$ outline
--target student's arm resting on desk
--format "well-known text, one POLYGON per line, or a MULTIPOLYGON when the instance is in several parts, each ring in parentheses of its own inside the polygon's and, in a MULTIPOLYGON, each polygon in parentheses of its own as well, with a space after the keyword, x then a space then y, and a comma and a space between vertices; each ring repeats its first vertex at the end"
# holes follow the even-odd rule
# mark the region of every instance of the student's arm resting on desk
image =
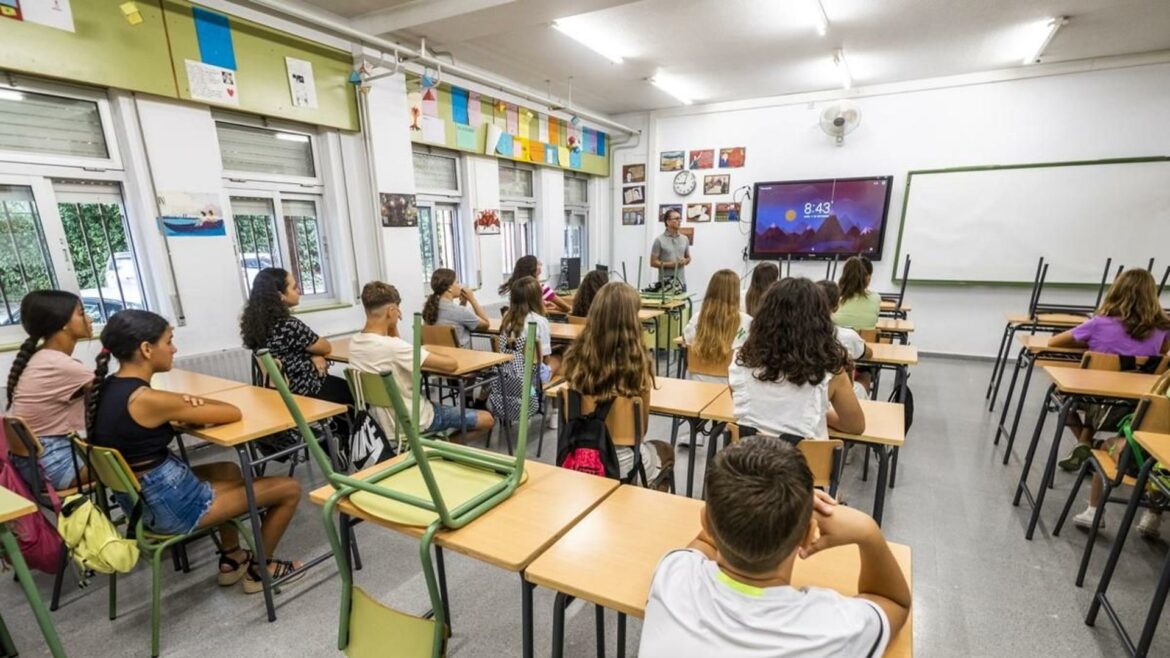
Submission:
POLYGON ((1050 347, 1069 348, 1085 347, 1086 344, 1076 339, 1073 334, 1073 330, 1068 330, 1053 336, 1049 339, 1048 344, 1050 347))
POLYGON ((864 431, 866 426, 864 413, 853 390, 849 375, 843 371, 833 375, 829 385, 829 397, 831 408, 828 413, 827 424, 835 429, 848 434, 860 434, 864 431))
POLYGON ((800 549, 802 557, 808 557, 821 550, 841 545, 856 544, 859 550, 861 567, 858 582, 858 597, 871 601, 884 611, 889 621, 891 635, 896 635, 908 619, 911 602, 911 592, 903 573, 880 530, 872 518, 855 508, 836 508, 834 515, 827 516, 814 509, 814 518, 817 523, 819 534, 815 540, 800 549))
POLYGON ((458 366, 457 360, 452 356, 430 352, 428 352, 426 357, 421 364, 425 369, 446 372, 452 372, 456 370, 458 366))
POLYGON ((331 345, 329 341, 322 337, 318 337, 317 340, 305 348, 305 351, 312 355, 321 356, 328 356, 331 352, 331 345))
POLYGON ((558 295, 554 294, 549 301, 549 304, 558 311, 565 313, 570 313, 572 308, 563 298, 558 295))
POLYGON ((157 427, 165 423, 170 422, 192 425, 216 425, 235 422, 243 418, 240 409, 228 403, 182 394, 155 390, 143 387, 131 396, 128 407, 132 420, 145 427, 157 427))
MULTIPOLYGON (((709 520, 701 520, 700 534, 686 547, 702 552, 708 559, 715 559, 717 552, 715 542, 708 532, 706 524, 709 520)), ((839 503, 827 493, 818 489, 814 489, 813 508, 816 514, 827 518, 833 515, 839 503)), ((699 512, 701 516, 705 516, 706 512, 705 508, 699 512)))

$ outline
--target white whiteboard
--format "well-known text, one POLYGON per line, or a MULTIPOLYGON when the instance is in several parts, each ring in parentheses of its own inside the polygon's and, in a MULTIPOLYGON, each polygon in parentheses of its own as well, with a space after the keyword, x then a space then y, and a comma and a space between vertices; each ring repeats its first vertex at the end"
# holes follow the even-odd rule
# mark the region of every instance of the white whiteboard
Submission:
POLYGON ((910 281, 1032 282, 1041 255, 1049 265, 1047 283, 1099 283, 1106 258, 1113 257, 1113 267, 1146 268, 1151 257, 1157 259, 1154 272, 1157 278, 1170 262, 1170 161, 1142 161, 983 169, 963 171, 910 172, 899 252, 912 258, 910 281))

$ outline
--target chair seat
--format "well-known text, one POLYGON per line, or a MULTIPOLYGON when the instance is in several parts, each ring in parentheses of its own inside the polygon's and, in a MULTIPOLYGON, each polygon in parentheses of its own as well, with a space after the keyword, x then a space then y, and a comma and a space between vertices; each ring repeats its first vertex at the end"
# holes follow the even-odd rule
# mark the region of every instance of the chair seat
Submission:
MULTIPOLYGON (((472 467, 441 459, 432 459, 429 464, 449 510, 454 510, 480 493, 505 479, 504 475, 489 470, 472 467)), ((349 500, 362 510, 381 519, 402 525, 427 527, 438 518, 438 514, 409 504, 389 499, 369 492, 360 491, 350 495, 349 500)), ((377 482, 378 486, 427 500, 430 496, 418 465, 377 482)), ((521 485, 529 475, 525 470, 521 485)))
MULTIPOLYGON (((1106 480, 1115 480, 1117 473, 1117 464, 1112 456, 1107 451, 1100 449, 1092 449, 1092 456, 1100 466, 1106 480)), ((1134 486, 1136 483, 1136 478, 1129 476, 1125 476, 1122 483, 1126 486, 1134 486)))
POLYGON ((350 641, 344 653, 351 658, 380 658, 391 654, 406 657, 430 657, 434 652, 434 620, 409 615, 379 603, 360 587, 354 586, 353 591, 352 607, 350 619, 350 641), (393 649, 388 648, 388 638, 392 638, 393 649))

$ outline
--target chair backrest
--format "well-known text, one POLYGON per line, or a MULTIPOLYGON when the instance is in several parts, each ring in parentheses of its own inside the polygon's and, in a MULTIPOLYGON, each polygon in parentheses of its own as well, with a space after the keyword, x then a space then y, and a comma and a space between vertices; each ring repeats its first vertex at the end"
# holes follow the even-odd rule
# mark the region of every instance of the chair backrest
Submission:
POLYGON ((446 325, 434 324, 436 325, 423 325, 421 333, 422 344, 426 345, 452 347, 459 347, 454 326, 446 325))
POLYGON ((4 429, 8 445, 8 449, 12 454, 26 458, 32 456, 40 457, 43 453, 43 448, 38 438, 30 429, 22 418, 14 416, 5 416, 3 420, 4 429))
MULTIPOLYGON (((264 364, 260 356, 260 351, 253 352, 252 371, 252 385, 264 388, 275 388, 264 364)), ((274 357, 273 360, 279 373, 284 377, 285 373, 282 362, 274 357)), ((260 350, 266 352, 268 350, 260 350)))
POLYGON ((256 351, 256 357, 260 363, 270 388, 274 388, 280 395, 307 447, 314 460, 329 480, 335 473, 329 456, 320 445, 295 401, 287 383, 283 370, 280 365, 267 348, 256 351))
POLYGON ((814 486, 824 488, 831 487, 836 470, 837 461, 843 449, 843 441, 836 439, 829 440, 805 440, 798 443, 797 448, 804 456, 814 478, 814 486))
POLYGON ((127 494, 135 503, 140 495, 141 487, 136 475, 118 450, 111 448, 93 445, 80 438, 74 437, 74 446, 83 455, 87 456, 87 464, 91 473, 95 474, 99 482, 107 489, 127 494))
POLYGON ((567 315, 568 323, 574 325, 585 325, 587 321, 587 317, 578 316, 574 315, 567 315))
POLYGON ((730 353, 725 362, 719 363, 704 360, 700 359, 693 348, 687 349, 687 370, 692 374, 698 374, 708 376, 727 378, 731 359, 730 353))
POLYGON ((1080 368, 1111 371, 1132 371, 1137 370, 1151 374, 1164 374, 1170 365, 1170 355, 1143 357, 1127 357, 1111 354, 1090 351, 1083 354, 1080 368))
POLYGON ((1170 370, 1162 375, 1152 388, 1149 396, 1140 401, 1135 411, 1133 426, 1134 431, 1142 431, 1162 433, 1170 433, 1170 397, 1167 397, 1167 391, 1170 386, 1170 370))
MULTIPOLYGON (((640 442, 647 430, 649 418, 649 391, 646 396, 640 398, 624 397, 615 398, 606 417, 606 427, 615 446, 633 446, 640 442), (640 417, 642 422, 636 424, 635 419, 640 417)), ((562 422, 567 422, 569 389, 566 385, 558 391, 560 413, 562 422)), ((595 396, 581 395, 581 414, 591 414, 596 408, 597 404, 595 396)))
POLYGON ((875 343, 879 342, 879 335, 877 329, 862 329, 857 331, 860 337, 867 343, 875 343))

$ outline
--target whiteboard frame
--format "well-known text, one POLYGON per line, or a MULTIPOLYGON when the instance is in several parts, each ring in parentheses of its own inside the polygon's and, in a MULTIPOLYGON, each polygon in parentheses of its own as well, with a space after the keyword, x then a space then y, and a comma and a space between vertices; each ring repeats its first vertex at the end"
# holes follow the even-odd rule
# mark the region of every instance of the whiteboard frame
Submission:
MULTIPOLYGON (((906 225, 906 219, 913 179, 915 175, 958 173, 980 171, 1063 167, 1162 162, 1170 162, 1170 156, 1141 156, 1135 157, 1088 160, 1012 164, 1006 165, 981 165, 908 171, 904 193, 894 261, 895 264, 901 262, 902 254, 902 241, 906 225)), ((1031 287, 1035 281, 997 281, 918 279, 910 277, 907 282, 918 284, 950 286, 1031 287)), ((1046 283, 1044 287, 1063 288, 1098 289, 1100 284, 1090 283, 1046 283)), ((891 275, 891 281, 896 284, 902 283, 896 266, 891 275)))

